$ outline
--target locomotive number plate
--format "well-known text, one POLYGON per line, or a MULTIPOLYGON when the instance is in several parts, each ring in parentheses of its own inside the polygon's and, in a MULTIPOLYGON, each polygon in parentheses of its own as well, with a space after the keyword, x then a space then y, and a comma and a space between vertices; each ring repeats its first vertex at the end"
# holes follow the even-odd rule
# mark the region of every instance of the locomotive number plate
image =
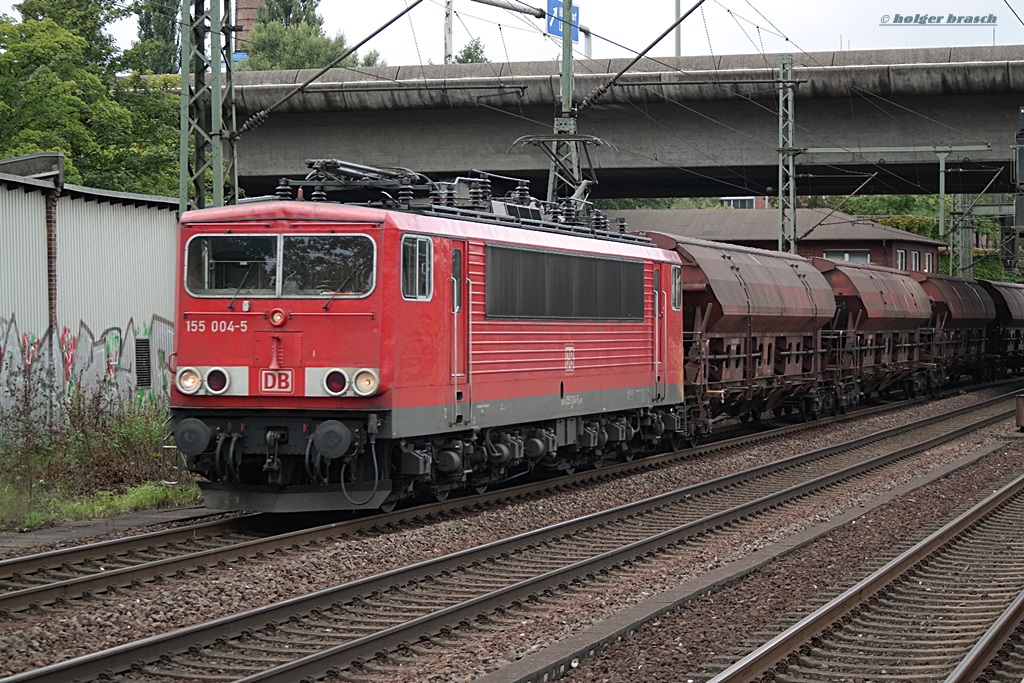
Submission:
POLYGON ((293 393, 294 389, 294 377, 292 369, 262 369, 260 372, 260 389, 261 393, 293 393))

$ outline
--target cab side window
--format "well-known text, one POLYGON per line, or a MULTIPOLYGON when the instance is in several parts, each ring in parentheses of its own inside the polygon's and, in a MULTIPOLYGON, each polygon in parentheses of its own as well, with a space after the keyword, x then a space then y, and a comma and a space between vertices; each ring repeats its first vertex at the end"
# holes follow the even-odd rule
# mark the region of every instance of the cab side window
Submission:
POLYGON ((402 238, 402 290, 403 298, 413 300, 429 300, 432 295, 433 276, 432 271, 432 243, 429 237, 407 235, 402 238))
POLYGON ((671 297, 671 306, 673 310, 680 310, 682 306, 682 286, 681 267, 677 265, 673 265, 672 270, 671 297))

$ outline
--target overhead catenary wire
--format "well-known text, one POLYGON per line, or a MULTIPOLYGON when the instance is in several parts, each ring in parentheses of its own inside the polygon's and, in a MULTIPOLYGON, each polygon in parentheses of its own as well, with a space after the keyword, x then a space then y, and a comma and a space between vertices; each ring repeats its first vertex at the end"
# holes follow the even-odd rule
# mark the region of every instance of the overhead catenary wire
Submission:
POLYGON ((615 75, 610 80, 596 88, 583 99, 577 111, 579 112, 594 104, 607 90, 614 86, 623 75, 644 57, 652 49, 687 18, 704 4, 705 0, 698 0, 690 9, 674 22, 661 34, 615 75))
POLYGON ((275 109, 303 90, 329 70, 357 51, 357 50, 425 0, 414 0, 411 4, 365 38, 318 71, 301 85, 297 86, 268 107, 251 116, 243 125, 236 135, 240 135, 254 129, 264 122, 269 114, 275 109))

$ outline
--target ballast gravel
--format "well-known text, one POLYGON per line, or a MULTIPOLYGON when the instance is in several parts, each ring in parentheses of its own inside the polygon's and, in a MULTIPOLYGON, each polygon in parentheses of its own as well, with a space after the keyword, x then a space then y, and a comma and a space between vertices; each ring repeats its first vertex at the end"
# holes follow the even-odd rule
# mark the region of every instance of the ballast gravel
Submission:
MULTIPOLYGON (((986 392, 977 393, 901 408, 870 418, 764 443, 728 457, 716 455, 571 491, 557 491, 539 500, 514 503, 454 518, 360 535, 191 574, 30 613, 0 622, 0 675, 8 675, 350 581, 735 472, 792 455, 982 401, 986 392)), ((630 576, 581 588, 581 599, 519 617, 511 629, 495 622, 481 645, 471 645, 444 665, 430 657, 418 658, 389 675, 389 681, 469 681, 651 595, 846 509, 967 453, 963 445, 933 449, 927 463, 915 460, 891 471, 884 481, 864 480, 824 503, 791 506, 786 523, 759 528, 757 524, 678 557, 680 563, 652 568, 651 576, 643 571, 646 563, 635 564, 630 576)), ((724 630, 716 633, 717 624, 702 620, 704 636, 698 633, 639 652, 628 665, 615 659, 584 664, 571 676, 590 676, 576 680, 609 681, 636 679, 639 671, 643 680, 679 680, 680 666, 692 667, 739 638, 746 629, 793 607, 808 590, 819 590, 845 576, 871 556, 940 518, 1022 465, 1021 449, 1015 446, 985 460, 992 465, 980 465, 946 478, 953 483, 945 493, 915 495, 905 504, 914 506, 886 523, 860 522, 849 531, 869 531, 870 536, 816 551, 830 563, 825 573, 814 559, 795 562, 782 587, 769 596, 757 593, 730 601, 751 600, 759 607, 737 623, 735 609, 718 614, 724 630), (665 678, 654 678, 656 651, 675 661, 665 678)), ((971 443, 981 444, 1002 438, 1014 427, 1009 421, 975 433, 971 443)), ((720 604, 716 595, 699 604, 711 609, 720 604)), ((659 625, 643 633, 668 633, 659 625)))

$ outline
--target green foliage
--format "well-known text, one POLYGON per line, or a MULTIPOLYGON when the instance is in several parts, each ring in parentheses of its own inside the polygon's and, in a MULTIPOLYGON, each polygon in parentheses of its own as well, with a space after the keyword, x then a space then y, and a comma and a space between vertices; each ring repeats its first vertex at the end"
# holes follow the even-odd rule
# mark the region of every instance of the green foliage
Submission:
POLYGON ((488 63, 489 61, 485 55, 485 50, 484 46, 479 38, 474 38, 457 53, 454 57, 454 61, 461 64, 472 63, 488 63))
POLYGON ((981 279, 1002 282, 1008 281, 1007 274, 999 257, 999 251, 992 251, 974 250, 973 275, 974 279, 981 279))
POLYGON ((849 197, 834 195, 815 195, 801 198, 800 205, 806 208, 823 208, 836 209, 848 214, 878 216, 938 216, 938 197, 933 195, 864 195, 849 197))
POLYGON ((138 11, 138 42, 126 55, 126 59, 131 60, 133 69, 144 73, 167 74, 177 73, 179 68, 179 33, 177 20, 179 3, 175 5, 169 5, 162 0, 141 0, 138 11))
MULTIPOLYGON (((132 11, 131 7, 116 0, 25 0, 14 6, 20 13, 24 23, 52 21, 66 31, 84 40, 79 61, 73 63, 80 68, 95 73, 112 76, 119 70, 115 40, 104 30, 113 22, 130 15, 132 11)), ((50 64, 57 64, 56 59, 51 58, 50 64)))
POLYGON ((177 194, 177 151, 179 106, 177 95, 158 83, 135 76, 116 77, 117 61, 114 52, 103 47, 101 23, 123 14, 113 4, 91 0, 28 0, 18 6, 26 20, 20 23, 0 19, 0 158, 55 151, 65 154, 65 181, 107 189, 173 196, 177 194), (67 11, 57 18, 57 9, 67 11))
MULTIPOLYGON (((240 46, 249 56, 236 67, 241 70, 270 70, 323 68, 348 51, 349 46, 343 32, 331 39, 324 33, 322 19, 317 12, 319 0, 268 0, 258 9, 258 17, 246 44, 240 46)), ((378 51, 372 50, 361 61, 356 53, 351 54, 337 65, 343 67, 366 66, 386 66, 378 51)))
POLYGON ((322 33, 322 19, 318 13, 319 0, 264 0, 263 4, 258 8, 257 22, 265 24, 277 23, 287 27, 303 23, 311 27, 314 31, 322 33))
MULTIPOLYGON (((330 39, 319 28, 315 28, 306 23, 290 24, 258 22, 254 25, 245 49, 249 58, 239 63, 238 68, 244 70, 270 70, 322 68, 345 53, 349 48, 343 33, 330 39)), ((355 66, 360 63, 354 53, 341 62, 339 66, 355 66)))
MULTIPOLYGON (((57 389, 40 366, 29 365, 18 372, 12 373, 8 385, 1 389, 12 399, 10 408, 0 410, 0 528, 18 527, 49 520, 79 517, 86 513, 75 507, 75 501, 86 499, 86 507, 104 515, 113 509, 108 505, 98 507, 97 491, 110 492, 104 496, 114 501, 121 493, 168 476, 162 470, 162 444, 167 428, 168 406, 156 400, 126 399, 119 395, 111 378, 94 389, 87 389, 74 383, 66 393, 57 389)), ((139 505, 139 495, 125 499, 139 505)), ((173 496, 194 495, 174 492, 173 496)))

